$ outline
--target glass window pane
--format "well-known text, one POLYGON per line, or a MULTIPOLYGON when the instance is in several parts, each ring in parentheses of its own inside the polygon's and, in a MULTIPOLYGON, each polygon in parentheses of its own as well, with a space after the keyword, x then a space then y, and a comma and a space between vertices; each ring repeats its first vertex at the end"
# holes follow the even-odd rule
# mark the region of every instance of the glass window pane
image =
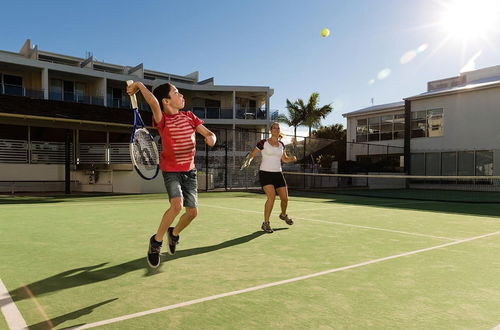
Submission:
POLYGON ((475 167, 474 160, 474 152, 472 151, 461 151, 463 152, 458 152, 458 175, 463 176, 473 176, 475 167))
POLYGON ((455 152, 443 152, 442 155, 442 175, 450 176, 454 176, 457 175, 457 153, 455 152))
POLYGON ((392 138, 393 124, 393 116, 391 115, 386 115, 388 116, 383 116, 381 117, 380 134, 380 139, 383 140, 391 140, 392 138))
POLYGON ((412 112, 412 119, 426 119, 427 113, 427 111, 423 110, 425 111, 418 111, 412 112))
POLYGON ((404 126, 405 122, 404 118, 404 114, 397 114, 399 115, 395 115, 394 122, 394 130, 397 131, 404 131, 405 127, 404 126))
POLYGON ((369 132, 368 137, 368 141, 379 141, 380 139, 380 117, 371 117, 373 118, 368 118, 368 130, 369 132))
POLYGON ((436 136, 443 136, 443 109, 434 109, 432 110, 428 110, 427 115, 428 129, 427 136, 431 137, 436 136))
POLYGON ((423 153, 413 153, 415 154, 411 154, 411 174, 414 175, 425 175, 425 154, 423 153))
POLYGON ((413 119, 411 123, 411 137, 414 138, 421 137, 425 137, 426 129, 426 120, 424 119, 413 119))
POLYGON ((6 73, 4 76, 4 84, 14 86, 22 87, 23 83, 23 78, 19 76, 7 75, 6 73))
POLYGON ((476 162, 475 167, 476 171, 476 175, 483 176, 489 175, 493 175, 493 152, 491 151, 477 151, 476 154, 476 162))
POLYGON ((358 142, 366 142, 367 140, 367 135, 357 135, 356 140, 358 142))
POLYGON ((393 139, 403 139, 404 137, 404 131, 395 131, 393 135, 393 139))
POLYGON ((436 153, 426 153, 425 156, 426 165, 425 170, 426 171, 425 175, 437 176, 440 175, 441 165, 441 156, 439 152, 434 152, 436 153))
POLYGON ((359 124, 356 128, 356 131, 358 135, 367 134, 368 130, 368 127, 365 125, 361 126, 359 124))
POLYGON ((50 83, 49 92, 49 98, 53 100, 62 100, 62 80, 58 79, 51 79, 50 83))

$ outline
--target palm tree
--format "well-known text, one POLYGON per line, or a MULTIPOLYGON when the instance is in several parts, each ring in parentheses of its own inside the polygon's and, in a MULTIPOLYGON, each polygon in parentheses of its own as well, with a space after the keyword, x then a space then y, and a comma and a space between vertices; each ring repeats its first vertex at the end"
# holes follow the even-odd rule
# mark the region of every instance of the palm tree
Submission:
POLYGON ((287 99, 286 101, 287 103, 288 116, 283 114, 279 114, 276 120, 286 124, 290 127, 294 127, 294 138, 296 142, 296 132, 298 126, 302 125, 305 117, 304 109, 298 106, 297 102, 292 102, 287 99))
POLYGON ((313 136, 317 138, 321 138, 339 140, 345 140, 346 136, 346 130, 343 126, 343 124, 338 123, 330 126, 321 126, 316 130, 312 131, 313 136))
POLYGON ((307 104, 304 103, 301 99, 297 100, 296 104, 301 108, 305 115, 302 124, 309 128, 309 137, 311 137, 311 132, 313 127, 316 128, 320 127, 321 119, 323 119, 334 109, 330 104, 321 106, 321 107, 318 106, 319 98, 319 93, 315 92, 311 94, 311 95, 307 104))

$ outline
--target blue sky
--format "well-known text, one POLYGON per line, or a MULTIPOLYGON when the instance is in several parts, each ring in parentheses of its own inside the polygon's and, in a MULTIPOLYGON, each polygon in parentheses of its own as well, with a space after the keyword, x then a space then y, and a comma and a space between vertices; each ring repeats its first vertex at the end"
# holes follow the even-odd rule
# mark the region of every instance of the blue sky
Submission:
POLYGON ((88 0, 84 2, 49 1, 11 1, 2 5, 0 49, 17 52, 28 38, 42 50, 82 57, 89 51, 99 60, 117 64, 134 66, 142 62, 147 69, 183 75, 196 71, 200 71, 200 80, 215 76, 215 83, 222 85, 255 85, 272 87, 275 92, 271 100, 271 109, 285 111, 285 100, 306 99, 313 92, 319 92, 321 104, 331 103, 335 110, 322 124, 346 123, 341 114, 369 106, 380 104, 399 101, 404 97, 425 92, 427 81, 456 76, 469 61, 469 68, 482 68, 500 64, 500 27, 487 21, 500 21, 500 0, 461 0, 463 5, 473 5, 466 10, 467 17, 458 17, 460 23, 455 27, 444 21, 457 7, 454 0, 361 0, 341 1, 311 0, 307 1, 259 0, 107 1, 88 0), (330 37, 322 38, 319 32, 325 27, 331 29, 330 37))

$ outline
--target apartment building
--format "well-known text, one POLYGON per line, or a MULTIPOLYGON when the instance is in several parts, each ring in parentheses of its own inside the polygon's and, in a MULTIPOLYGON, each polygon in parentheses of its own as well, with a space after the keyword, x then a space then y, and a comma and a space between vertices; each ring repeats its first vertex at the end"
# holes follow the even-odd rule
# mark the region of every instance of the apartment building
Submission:
MULTIPOLYGON (((274 89, 264 86, 215 85, 214 78, 199 80, 198 71, 185 76, 145 69, 142 63, 131 66, 108 63, 96 60, 91 54, 82 58, 40 50, 27 39, 19 52, 0 51, 0 191, 59 190, 67 177, 66 158, 70 159, 70 177, 73 191, 140 192, 159 192, 164 190, 161 177, 150 182, 141 180, 132 170, 128 149, 128 144, 133 117, 126 89, 126 80, 141 81, 150 89, 167 82, 175 84, 186 100, 185 110, 190 110, 205 121, 205 125, 218 135, 218 147, 229 153, 229 162, 235 164, 251 147, 255 141, 248 138, 249 131, 257 135, 266 133, 275 114, 270 112, 270 100, 274 89)), ((141 114, 147 125, 151 125, 151 112, 145 101, 139 96, 141 114)), ((205 146, 202 142, 198 144, 197 155, 206 156, 205 146)))

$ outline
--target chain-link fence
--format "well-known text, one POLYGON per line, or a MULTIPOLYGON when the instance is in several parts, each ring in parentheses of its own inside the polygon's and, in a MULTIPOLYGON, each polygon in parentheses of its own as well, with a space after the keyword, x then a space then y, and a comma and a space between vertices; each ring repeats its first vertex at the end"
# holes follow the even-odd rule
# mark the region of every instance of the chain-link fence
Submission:
MULTIPOLYGON (((258 142, 269 137, 269 132, 239 129, 210 128, 217 136, 217 145, 211 148, 206 146, 202 137, 197 135, 197 151, 195 160, 199 175, 205 182, 204 189, 224 189, 229 190, 259 188, 258 173, 260 162, 260 152, 246 169, 240 170, 247 154, 253 150, 258 142)), ((338 173, 338 164, 345 160, 345 141, 328 139, 297 137, 290 135, 285 135, 281 140, 285 146, 286 154, 297 156, 298 162, 291 164, 283 164, 283 171, 299 171, 331 173, 338 173)))

